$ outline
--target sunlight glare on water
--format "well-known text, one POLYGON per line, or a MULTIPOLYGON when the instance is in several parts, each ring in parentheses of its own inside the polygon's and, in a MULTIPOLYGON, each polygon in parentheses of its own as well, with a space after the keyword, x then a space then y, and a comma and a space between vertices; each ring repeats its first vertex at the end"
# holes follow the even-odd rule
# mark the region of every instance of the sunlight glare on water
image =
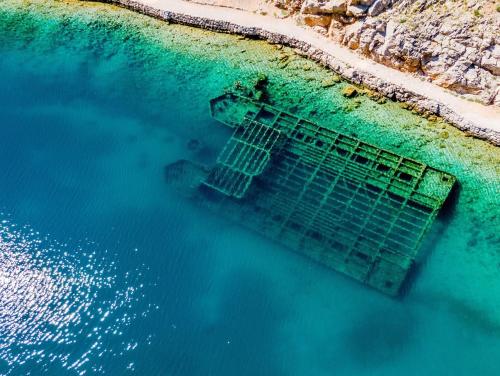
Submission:
MULTIPOLYGON (((26 226, 20 227, 11 222, 5 214, 0 213, 0 359, 6 363, 6 369, 14 370, 31 361, 39 363, 46 359, 42 366, 47 368, 49 363, 59 362, 64 368, 85 374, 86 364, 92 356, 102 357, 115 356, 120 349, 108 347, 109 337, 121 335, 123 330, 134 318, 135 314, 129 312, 141 295, 141 289, 132 285, 117 289, 117 271, 106 252, 96 253, 96 244, 60 244, 26 226), (83 256, 75 257, 75 253, 83 256)), ((130 344, 121 350, 131 350, 130 344)), ((122 281, 131 282, 121 276, 122 281)), ((26 374, 37 374, 28 370, 26 374)))

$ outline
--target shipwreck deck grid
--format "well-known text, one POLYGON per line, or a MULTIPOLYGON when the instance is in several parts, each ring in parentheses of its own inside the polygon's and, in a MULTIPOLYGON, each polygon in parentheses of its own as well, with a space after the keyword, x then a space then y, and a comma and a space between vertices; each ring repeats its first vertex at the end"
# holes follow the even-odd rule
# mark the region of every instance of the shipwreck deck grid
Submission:
POLYGON ((406 158, 320 126, 265 104, 232 94, 226 94, 211 101, 212 116, 235 130, 220 154, 216 165, 208 174, 199 191, 204 203, 224 215, 322 263, 390 295, 398 293, 416 257, 424 236, 455 183, 453 176, 411 159, 406 158))
POLYGON ((260 123, 245 121, 241 127, 236 128, 231 137, 217 158, 217 164, 204 182, 207 186, 233 197, 239 198, 243 197, 250 185, 254 176, 261 174, 268 163, 270 159, 270 153, 279 140, 281 135, 280 131, 260 123))

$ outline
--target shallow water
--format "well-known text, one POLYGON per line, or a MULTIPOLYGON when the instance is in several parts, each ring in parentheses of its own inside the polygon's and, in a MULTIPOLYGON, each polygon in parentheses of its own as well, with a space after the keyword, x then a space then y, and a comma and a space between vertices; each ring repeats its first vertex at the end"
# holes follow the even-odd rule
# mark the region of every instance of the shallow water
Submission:
POLYGON ((333 74, 279 46, 162 23, 117 8, 93 4, 34 3, 27 10, 25 2, 0 2, 0 292, 0 375, 134 374, 139 375, 497 375, 500 347, 499 162, 499 149, 464 135, 440 121, 430 122, 389 101, 382 105, 364 95, 356 102, 340 95, 345 82, 330 85, 333 74), (407 295, 401 300, 390 299, 196 208, 168 191, 163 178, 163 166, 182 157, 211 164, 228 133, 209 117, 207 100, 237 80, 251 81, 258 71, 269 76, 271 98, 276 104, 363 139, 454 173, 460 179, 460 190, 451 208, 439 219, 424 248, 422 265, 407 295), (199 140, 201 147, 190 151, 189 140, 199 140))

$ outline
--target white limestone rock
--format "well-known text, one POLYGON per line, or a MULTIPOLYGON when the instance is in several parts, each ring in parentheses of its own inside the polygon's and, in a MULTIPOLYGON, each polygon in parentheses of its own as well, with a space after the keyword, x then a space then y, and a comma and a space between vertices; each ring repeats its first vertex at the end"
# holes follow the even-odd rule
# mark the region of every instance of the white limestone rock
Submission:
POLYGON ((392 0, 375 0, 368 10, 368 16, 374 17, 377 16, 382 13, 392 4, 392 0))
POLYGON ((352 5, 348 5, 346 13, 348 16, 352 16, 357 18, 365 16, 368 10, 368 6, 366 5, 359 4, 356 4, 352 5))
POLYGON ((305 0, 301 8, 301 12, 307 14, 344 14, 347 8, 348 0, 305 0))

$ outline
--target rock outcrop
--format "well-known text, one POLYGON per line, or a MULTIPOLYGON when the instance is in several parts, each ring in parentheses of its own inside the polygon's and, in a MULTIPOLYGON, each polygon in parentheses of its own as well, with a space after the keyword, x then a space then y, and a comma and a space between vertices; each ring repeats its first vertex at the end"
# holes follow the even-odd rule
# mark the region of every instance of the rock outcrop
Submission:
MULTIPOLYGON (((255 5, 260 2, 261 7, 271 5, 283 10, 279 15, 293 17, 298 23, 311 28, 348 47, 382 64, 423 77, 462 96, 488 104, 500 105, 500 2, 492 0, 295 0, 248 0, 255 5)), ((239 0, 195 0, 193 1, 210 3, 224 1, 226 6, 232 1, 236 4, 239 0)))
POLYGON ((332 17, 327 33, 331 38, 383 64, 424 77, 459 94, 489 104, 500 105, 499 77, 500 73, 500 14, 494 1, 484 0, 453 1, 449 0, 341 0, 334 1, 304 0, 300 12, 332 17))

